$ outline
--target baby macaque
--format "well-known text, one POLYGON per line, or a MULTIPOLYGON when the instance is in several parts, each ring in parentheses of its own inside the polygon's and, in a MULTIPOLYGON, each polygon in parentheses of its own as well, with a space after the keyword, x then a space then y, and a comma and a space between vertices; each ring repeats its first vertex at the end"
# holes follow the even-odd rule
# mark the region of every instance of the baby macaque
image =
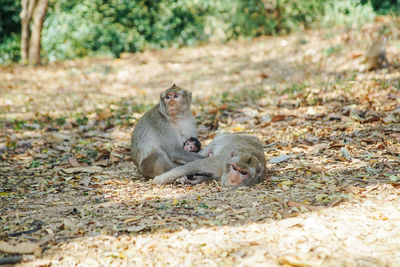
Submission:
POLYGON ((201 149, 201 145, 200 141, 196 138, 194 137, 190 137, 192 138, 187 139, 184 144, 183 147, 185 151, 188 151, 198 153, 201 149))

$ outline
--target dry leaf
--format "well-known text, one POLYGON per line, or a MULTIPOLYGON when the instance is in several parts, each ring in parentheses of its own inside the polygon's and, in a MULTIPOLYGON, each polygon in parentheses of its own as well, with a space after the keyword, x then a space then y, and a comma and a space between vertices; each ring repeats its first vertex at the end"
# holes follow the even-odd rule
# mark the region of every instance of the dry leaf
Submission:
POLYGON ((320 210, 323 208, 319 206, 314 206, 306 204, 294 202, 290 202, 290 201, 286 204, 291 207, 295 207, 300 209, 302 208, 306 208, 306 209, 311 211, 320 210))
POLYGON ((89 173, 95 173, 103 171, 103 168, 96 166, 88 166, 86 167, 80 167, 68 168, 62 169, 62 171, 68 174, 76 173, 80 172, 89 173))
POLYGON ((284 120, 286 117, 287 116, 281 115, 276 115, 272 117, 271 120, 272 122, 276 122, 284 120))
POLYGON ((343 157, 350 161, 352 160, 352 158, 349 151, 348 151, 346 147, 342 147, 340 150, 341 153, 343 157))
POLYGON ((291 156, 289 155, 281 155, 283 156, 279 156, 271 158, 268 161, 268 163, 280 163, 285 161, 291 158, 291 156))
POLYGON ((10 243, 4 241, 0 241, 0 251, 11 254, 35 254, 39 252, 40 254, 41 249, 39 245, 37 243, 29 242, 24 242, 14 245, 10 243))
POLYGON ((147 226, 145 225, 140 225, 138 226, 133 226, 125 228, 126 231, 129 232, 139 232, 147 228, 147 226))
POLYGON ((68 159, 68 160, 72 167, 79 167, 83 166, 75 159, 77 158, 71 157, 69 158, 68 159))

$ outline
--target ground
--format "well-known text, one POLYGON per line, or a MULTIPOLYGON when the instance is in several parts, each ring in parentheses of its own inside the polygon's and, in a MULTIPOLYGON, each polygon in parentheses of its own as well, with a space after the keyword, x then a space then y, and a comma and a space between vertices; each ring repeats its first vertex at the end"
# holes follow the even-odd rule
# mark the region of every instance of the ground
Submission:
POLYGON ((192 47, 122 55, 121 59, 101 58, 55 63, 39 67, 10 66, 1 68, 0 125, 0 238, 0 260, 8 259, 17 252, 23 254, 21 266, 98 266, 102 265, 201 266, 400 266, 400 195, 400 50, 398 21, 385 18, 359 28, 343 28, 311 30, 286 36, 268 37, 192 47), (223 188, 217 180, 194 186, 182 184, 156 185, 140 176, 130 158, 129 147, 131 132, 140 116, 159 100, 159 94, 174 83, 193 92, 193 111, 197 120, 200 140, 207 145, 218 132, 250 132, 262 140, 267 161, 267 179, 259 185, 235 189, 223 188), (368 71, 364 62, 364 53, 381 24, 392 25, 386 53, 393 68, 368 71))

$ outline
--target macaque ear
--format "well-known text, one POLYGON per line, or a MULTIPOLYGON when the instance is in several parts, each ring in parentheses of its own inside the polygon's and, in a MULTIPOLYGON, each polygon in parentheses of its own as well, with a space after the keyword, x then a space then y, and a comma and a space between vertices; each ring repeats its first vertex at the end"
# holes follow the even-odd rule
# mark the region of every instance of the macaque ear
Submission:
POLYGON ((257 166, 257 176, 260 176, 258 177, 262 176, 263 171, 264 173, 265 166, 262 165, 265 165, 261 162, 259 162, 257 166))
POLYGON ((160 99, 162 102, 165 97, 166 92, 165 91, 161 94, 160 95, 160 99))

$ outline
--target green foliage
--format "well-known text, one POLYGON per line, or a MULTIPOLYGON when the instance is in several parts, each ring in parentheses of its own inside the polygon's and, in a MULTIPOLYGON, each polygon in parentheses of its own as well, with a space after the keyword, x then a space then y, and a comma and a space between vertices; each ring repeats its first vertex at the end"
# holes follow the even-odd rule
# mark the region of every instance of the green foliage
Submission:
POLYGON ((20 37, 18 34, 12 33, 10 37, 3 40, 3 42, 0 42, 0 64, 3 65, 7 65, 19 60, 20 58, 20 37))
POLYGON ((348 26, 365 24, 363 23, 373 20, 375 15, 373 11, 372 7, 369 2, 368 2, 363 5, 360 0, 337 0, 328 2, 325 9, 325 14, 322 20, 322 26, 329 27, 335 25, 343 25, 348 26))
POLYGON ((118 58, 121 52, 134 52, 141 51, 147 48, 159 48, 171 46, 192 45, 199 41, 208 39, 205 33, 206 14, 209 12, 212 1, 156 1, 147 0, 137 1, 121 1, 115 0, 111 1, 99 0, 93 1, 86 0, 74 6, 55 3, 50 14, 46 20, 44 27, 43 42, 43 48, 50 61, 57 59, 68 59, 93 54, 111 54, 118 58))
POLYGON ((368 4, 370 3, 375 11, 379 14, 389 14, 393 13, 399 15, 400 13, 400 1, 398 0, 363 0, 360 2, 364 4, 368 4))
POLYGON ((7 65, 11 63, 20 59, 20 38, 19 34, 21 26, 20 25, 20 20, 19 13, 21 12, 20 1, 14 0, 0 0, 0 61, 0 65, 7 65))
POLYGON ((61 126, 65 124, 66 122, 66 118, 64 117, 58 117, 60 118, 56 118, 55 121, 58 126, 61 126))
POLYGON ((10 35, 10 34, 14 33, 18 33, 20 30, 20 20, 19 13, 21 12, 20 1, 18 0, 0 0, 0 44, 4 42, 10 35))
POLYGON ((88 121, 88 118, 84 116, 80 117, 77 117, 76 119, 76 123, 79 125, 87 125, 88 121))
POLYGON ((281 0, 273 1, 251 0, 245 0, 241 1, 238 1, 237 12, 235 12, 231 29, 231 37, 237 37, 242 35, 247 36, 257 36, 265 34, 287 33, 292 31, 311 26, 311 24, 321 18, 324 10, 327 0, 315 1, 281 0))
POLYGON ((336 54, 340 52, 342 48, 342 46, 340 43, 339 45, 335 45, 331 46, 325 50, 325 53, 328 57, 334 54, 336 54))
POLYGON ((282 93, 285 94, 293 95, 300 92, 305 91, 303 90, 307 87, 306 86, 305 84, 292 84, 292 86, 290 86, 285 89, 284 89, 282 93))
POLYGON ((41 166, 41 163, 37 161, 33 160, 30 165, 30 168, 37 168, 41 166))

